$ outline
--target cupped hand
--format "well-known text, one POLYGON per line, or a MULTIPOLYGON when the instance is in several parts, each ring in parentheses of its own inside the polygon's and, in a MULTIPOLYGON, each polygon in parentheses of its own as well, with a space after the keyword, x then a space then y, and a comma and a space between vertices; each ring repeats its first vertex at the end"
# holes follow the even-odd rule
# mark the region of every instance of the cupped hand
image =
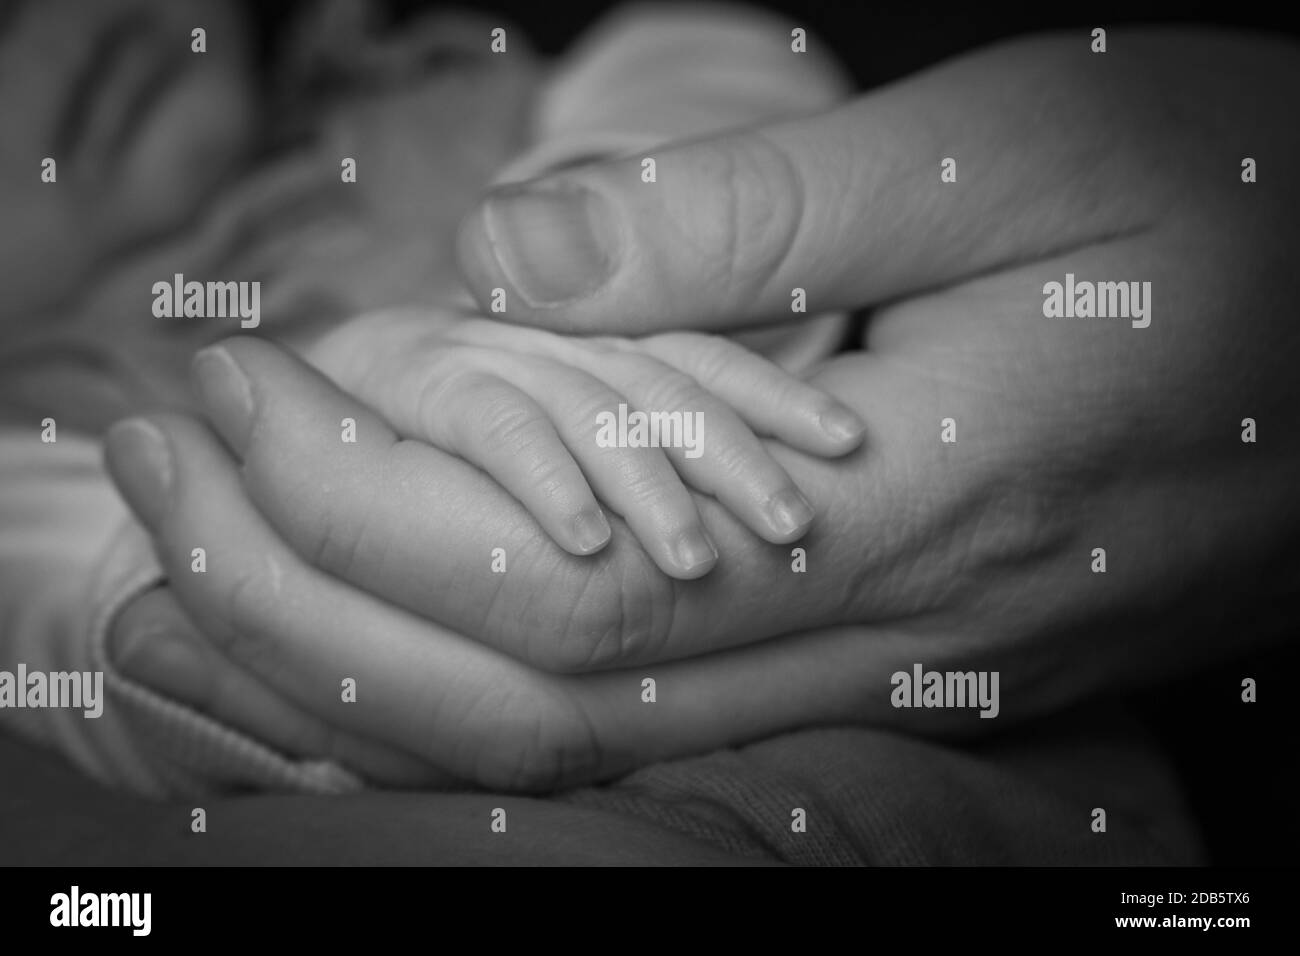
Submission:
MULTIPOLYGON (((917 633, 942 634, 949 653, 1018 673, 1024 697, 1056 705, 1099 688, 1145 679, 1242 649, 1235 632, 1269 633, 1255 610, 1297 587, 1297 512, 1290 499, 1298 475, 1296 273, 1291 263, 1300 233, 1300 189, 1289 171, 1300 157, 1300 133, 1287 119, 1300 80, 1300 57, 1294 44, 1257 37, 1166 30, 1110 34, 1107 52, 1093 54, 1088 31, 1021 39, 965 56, 824 113, 567 170, 490 194, 462 226, 459 248, 467 283, 481 303, 501 289, 507 321, 571 332, 641 334, 686 325, 721 330, 786 320, 800 297, 811 311, 872 307, 861 354, 837 359, 813 378, 867 418, 866 451, 841 470, 857 498, 839 532, 857 543, 845 581, 855 621, 898 621, 917 633), (645 159, 655 159, 655 181, 644 180, 645 159)), ((932 642, 917 640, 912 655, 929 663, 942 655, 932 642)))
MULTIPOLYGON (((204 407, 243 471, 201 426, 183 419, 155 419, 176 464, 166 514, 148 517, 186 613, 234 659, 320 719, 393 744, 458 776, 498 785, 551 785, 807 723, 865 719, 923 731, 986 728, 1234 652, 1269 628, 1228 619, 1297 584, 1293 490, 1300 473, 1294 418, 1295 277, 1285 258, 1296 237, 1297 188, 1280 172, 1296 162, 1297 134, 1280 121, 1300 71, 1293 49, 1173 34, 1112 36, 1110 53, 1092 56, 1080 37, 1027 40, 963 59, 808 121, 661 151, 658 187, 620 184, 618 163, 559 174, 600 191, 617 216, 611 274, 555 306, 516 290, 486 227, 470 222, 462 248, 476 289, 507 283, 513 320, 617 335, 677 327, 700 315, 715 329, 781 316, 797 285, 816 309, 875 304, 863 351, 834 358, 809 378, 868 422, 864 448, 833 463, 773 444, 768 448, 819 513, 800 558, 755 536, 714 503, 697 496, 701 517, 729 560, 698 582, 665 578, 615 518, 610 547, 585 559, 557 548, 508 494, 468 464, 399 437, 362 403, 383 404, 326 359, 333 384, 262 342, 231 341, 206 364, 234 366, 204 385, 204 407), (1002 720, 890 707, 891 674, 919 663, 927 668, 1000 671, 1002 720), (1147 317, 1069 318, 1045 315, 1046 288, 1067 281, 1150 283, 1147 317), (339 675, 357 672, 380 690, 372 710, 336 705, 339 675), (188 574, 189 549, 197 539, 224 543, 221 574, 188 574), (340 418, 357 419, 358 443, 339 446, 340 418), (1258 161, 1260 181, 1242 181, 1242 158, 1258 161), (646 677, 657 678, 656 705, 639 696, 646 677), (506 574, 490 571, 494 547, 507 554, 506 574), (944 158, 956 159, 957 182, 941 180, 944 158), (1257 442, 1242 441, 1245 418, 1257 424, 1257 442)), ((109 445, 119 482, 139 512, 147 508, 126 463, 142 459, 120 433, 109 445)))
MULTIPOLYGON (((832 710, 843 720, 855 712, 872 658, 855 653, 850 631, 831 628, 795 639, 677 660, 709 650, 709 623, 726 598, 681 600, 674 590, 718 586, 664 577, 615 516, 611 545, 594 557, 573 556, 554 544, 511 495, 479 470, 423 442, 404 441, 358 399, 269 342, 236 338, 199 357, 200 394, 218 433, 184 415, 154 415, 117 424, 107 438, 110 469, 138 517, 153 535, 169 585, 120 615, 113 641, 123 672, 299 757, 332 757, 380 782, 406 785, 465 780, 493 787, 539 789, 611 776, 640 764, 811 723, 832 710), (340 417, 355 417, 356 445, 339 441, 340 417), (624 617, 624 600, 639 602, 650 618, 624 617), (492 570, 494 546, 506 553, 504 574, 492 570), (205 569, 194 572, 193 548, 205 549, 205 569), (342 692, 348 678, 355 682, 355 701, 342 692)), ((712 528, 751 564, 773 548, 716 505, 702 512, 712 528)), ((742 612, 758 633, 778 633, 769 613, 758 607, 742 612)), ((731 622, 733 644, 750 638, 731 622)))

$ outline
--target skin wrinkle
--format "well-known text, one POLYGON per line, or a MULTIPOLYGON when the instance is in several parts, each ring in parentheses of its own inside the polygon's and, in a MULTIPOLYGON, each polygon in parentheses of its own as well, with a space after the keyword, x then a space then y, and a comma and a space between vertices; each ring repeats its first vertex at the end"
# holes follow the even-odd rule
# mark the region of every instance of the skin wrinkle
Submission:
POLYGON ((668 578, 660 573, 642 550, 636 548, 629 559, 618 562, 620 582, 616 592, 619 598, 619 625, 618 654, 611 663, 615 666, 633 664, 651 657, 659 657, 671 631, 676 608, 675 598, 669 593, 682 586, 682 582, 668 578), (667 609, 668 619, 665 623, 662 615, 656 616, 656 610, 661 607, 667 609), (628 581, 641 582, 629 586, 628 581))
MULTIPOLYGON (((369 562, 376 566, 375 581, 388 578, 387 572, 393 551, 390 534, 385 533, 377 534, 373 532, 374 524, 373 517, 379 509, 380 502, 396 497, 406 481, 400 482, 398 489, 391 489, 394 476, 402 473, 400 469, 381 466, 380 473, 383 477, 383 484, 368 495, 357 527, 347 561, 337 575, 344 579, 351 577, 360 555, 364 554, 369 562), (377 546, 366 547, 368 539, 376 540, 377 546)), ((406 453, 405 448, 417 443, 400 440, 391 445, 385 457, 386 461, 406 453)))
POLYGON ((991 481, 983 500, 975 509, 975 517, 967 519, 963 536, 965 547, 957 548, 957 565, 950 577, 956 590, 961 588, 960 581, 968 578, 973 589, 987 588, 990 571, 1025 566, 1064 553, 1068 544, 1077 537, 1074 533, 1053 529, 1059 512, 1036 496, 1023 494, 1028 483, 1016 482, 1011 488, 991 481))
POLYGON ((530 717, 531 735, 520 735, 517 731, 510 736, 517 736, 521 739, 520 756, 516 758, 515 770, 510 789, 528 791, 543 791, 552 787, 562 777, 564 747, 549 747, 545 716, 539 707, 530 717))
MULTIPOLYGON (((591 765, 593 777, 607 777, 631 768, 632 762, 626 754, 613 754, 599 730, 600 723, 595 720, 587 704, 589 694, 576 692, 575 687, 572 692, 563 695, 573 715, 573 720, 578 726, 578 739, 582 742, 576 747, 571 747, 569 752, 578 754, 580 758, 576 766, 591 765)), ((561 766, 560 785, 566 784, 568 766, 561 766)))
MULTIPOLYGON (((647 410, 681 410, 689 414, 691 410, 700 409, 706 404, 711 394, 689 375, 672 369, 662 374, 633 377, 634 388, 641 390, 643 400, 640 404, 647 410)), ((629 364, 633 366, 648 364, 654 360, 639 363, 634 357, 629 364)))
MULTIPOLYGON (((533 649, 533 640, 537 634, 548 630, 550 595, 554 593, 553 589, 544 586, 531 592, 518 616, 511 613, 511 604, 519 601, 509 589, 520 585, 507 574, 493 575, 493 590, 473 630, 461 629, 466 633, 475 633, 490 636, 496 642, 508 642, 509 636, 517 632, 517 622, 527 622, 527 636, 523 648, 525 656, 531 661, 537 657, 533 649)), ((537 534, 520 543, 514 538, 508 540, 507 560, 526 566, 539 567, 554 557, 547 538, 541 534, 537 534)), ((536 579, 524 578, 525 584, 536 579)))
MULTIPOLYGON (((556 745, 556 776, 548 781, 548 790, 565 785, 571 779, 592 779, 608 775, 626 768, 610 766, 601 738, 581 702, 584 694, 575 690, 564 691, 553 686, 548 689, 552 708, 559 708, 564 715, 563 726, 569 728, 560 736, 560 745, 556 745)), ((548 720, 548 725, 553 726, 555 722, 548 720)))
POLYGON ((535 427, 539 421, 530 408, 516 403, 512 396, 502 393, 490 376, 480 373, 470 373, 467 384, 461 384, 462 391, 478 398, 476 410, 477 419, 463 426, 470 431, 482 435, 489 443, 504 447, 511 448, 523 442, 525 433, 535 427))
POLYGON ((634 570, 627 563, 634 559, 643 579, 660 580, 659 571, 648 564, 644 552, 624 552, 620 555, 611 555, 597 559, 603 562, 599 568, 580 574, 581 589, 576 599, 569 605, 571 612, 562 631, 567 647, 575 638, 583 643, 584 653, 578 656, 559 655, 552 662, 552 669, 567 673, 609 670, 643 659, 647 648, 660 643, 653 621, 653 609, 659 596, 655 594, 641 594, 642 589, 626 584, 634 570), (650 626, 643 625, 646 615, 636 613, 635 603, 651 608, 650 626))
POLYGON ((781 143, 763 129, 754 129, 738 135, 740 145, 730 153, 734 165, 736 155, 742 155, 754 178, 745 196, 735 192, 729 210, 731 233, 729 240, 728 277, 742 277, 741 289, 749 288, 748 301, 735 302, 735 295, 727 298, 732 304, 727 311, 732 314, 755 312, 771 282, 785 273, 789 255, 798 245, 804 221, 806 191, 798 167, 781 143), (755 203, 762 209, 757 226, 753 226, 754 215, 744 212, 755 203), (742 237, 751 231, 757 237, 741 247, 742 237), (767 282, 752 282, 752 274, 767 275, 767 282), (754 263, 747 269, 737 266, 746 258, 754 263), (742 247, 746 254, 739 261, 735 258, 742 247), (760 255, 753 252, 754 245, 764 252, 760 255), (744 202, 748 197, 756 203, 744 202))
MULTIPOLYGON (((391 465, 393 460, 406 452, 402 446, 421 447, 416 443, 398 439, 393 441, 383 450, 377 472, 383 483, 377 488, 373 482, 366 482, 366 495, 359 516, 354 508, 349 513, 349 517, 355 517, 355 521, 350 521, 347 533, 343 534, 338 522, 332 519, 333 512, 322 508, 319 533, 315 541, 308 543, 311 566, 329 568, 334 575, 342 579, 350 578, 359 564, 358 558, 377 509, 377 503, 392 497, 387 484, 399 470, 391 465)), ((370 562, 360 562, 360 566, 366 567, 370 562)))
MULTIPOLYGON (((537 454, 529 466, 527 478, 530 484, 538 489, 548 505, 562 502, 567 496, 566 477, 567 472, 564 462, 558 458, 552 459, 543 454, 537 454)), ((530 438, 516 449, 519 454, 536 451, 540 445, 543 451, 548 443, 559 436, 548 417, 537 418, 530 438)), ((574 515, 570 513, 567 517, 571 519, 574 515)))
MULTIPOLYGON (((1077 485, 1078 470, 1065 467, 1055 455, 1049 468, 1064 480, 1050 495, 1032 492, 1048 480, 1039 458, 1031 456, 1017 466, 1008 461, 1006 448, 1034 447, 1035 442, 1013 441, 987 452, 984 459, 990 466, 982 480, 967 483, 965 497, 952 505, 953 520, 939 522, 951 526, 951 539, 965 541, 965 546, 948 548, 948 553, 957 555, 957 569, 946 576, 951 585, 948 589, 955 599, 987 586, 989 568, 1014 567, 1062 551, 1074 536, 1067 527, 1075 522, 1064 520, 1061 512, 1075 500, 1070 493, 1077 485), (971 568, 969 588, 959 584, 971 568)), ((1100 469, 1088 467, 1089 473, 1101 476, 1100 469)), ((1042 426, 1030 423, 1035 432, 1042 426)), ((935 608, 943 608, 942 599, 935 608)))
POLYGON ((492 695, 481 695, 465 715, 468 723, 474 709, 492 704, 492 720, 497 722, 494 739, 509 741, 509 752, 504 754, 479 747, 474 754, 475 776, 489 786, 498 786, 513 792, 543 792, 554 788, 562 779, 566 765, 583 768, 583 777, 590 776, 596 768, 591 763, 598 742, 585 738, 581 720, 565 720, 556 704, 578 716, 545 677, 535 677, 526 689, 513 684, 507 687, 501 699, 490 699, 492 695))
MULTIPOLYGON (((1051 208, 1027 202, 1021 191, 989 204, 996 209, 1013 202, 1024 211, 1014 218, 1000 217, 980 220, 978 234, 957 243, 961 248, 1024 249, 1024 235, 1043 235, 1046 243, 1033 255, 998 253, 986 263, 980 260, 954 272, 956 277, 930 291, 959 286, 970 280, 1130 236, 1139 236, 1159 221, 1163 212, 1155 209, 1140 214, 1136 203, 1125 205, 1123 215, 1137 220, 1120 224, 1095 222, 1097 216, 1088 214, 1089 208, 1101 208, 1113 216, 1111 208, 1098 205, 1097 188, 1117 179, 1123 181, 1137 177, 1150 181, 1150 187, 1142 191, 1143 200, 1149 203, 1154 196, 1165 196, 1164 210, 1177 192, 1158 177, 1153 177, 1138 157, 1126 157, 1108 149, 1103 155, 1113 159, 1085 165, 1074 162, 1072 156, 1062 156, 1058 166, 1065 171, 1083 170, 1090 188, 1077 187, 1062 192, 1059 182, 1040 184, 1040 192, 1051 208), (1064 221, 1084 224, 1062 238, 1045 225, 1064 221), (996 228, 991 237, 987 232, 990 224, 996 228), (1115 163, 1122 163, 1118 172, 1110 167, 1115 163)), ((1035 143, 1048 138, 1048 124, 1020 132, 1008 131, 997 142, 1035 143)), ((1052 95, 1073 96, 1076 90, 1063 88, 1058 81, 1046 87, 1045 104, 1058 102, 1052 95)), ((989 133, 977 134, 976 142, 988 143, 989 133)), ((1071 100, 1072 108, 1063 115, 1074 115, 1076 104, 1071 100)), ((877 174, 869 182, 884 182, 877 174)), ((1164 169, 1163 163, 1156 163, 1154 169, 1164 169)), ((1108 187, 1101 190, 1102 195, 1110 194, 1108 187)), ((1015 183, 1018 191, 1024 184, 1015 183)))
POLYGON ((454 729, 438 725, 436 733, 452 736, 457 741, 456 762, 473 768, 471 778, 492 789, 500 787, 509 791, 511 777, 517 773, 518 759, 512 755, 503 756, 502 745, 507 745, 514 751, 520 748, 521 743, 514 735, 507 732, 502 718, 509 704, 510 696, 517 692, 513 686, 506 687, 504 701, 496 696, 501 689, 495 686, 489 690, 480 691, 468 707, 455 716, 458 727, 454 729), (473 727, 473 714, 487 706, 489 702, 493 705, 488 714, 494 732, 489 735, 494 740, 494 747, 483 747, 475 734, 462 732, 464 727, 473 727))
MULTIPOLYGON (((458 687, 467 679, 465 675, 470 664, 466 661, 455 675, 447 675, 443 683, 423 682, 422 689, 415 702, 416 713, 426 713, 425 720, 416 724, 423 729, 427 729, 430 735, 441 735, 445 733, 445 725, 451 721, 445 714, 451 695, 445 691, 435 692, 436 687, 458 687)), ((469 748, 477 756, 483 749, 479 740, 473 734, 458 733, 449 737, 457 742, 458 749, 453 754, 452 766, 472 766, 474 762, 464 759, 464 751, 469 748)), ((420 759, 431 761, 435 749, 430 745, 415 747, 404 746, 399 742, 398 747, 420 759)), ((457 715, 457 720, 464 724, 464 714, 457 715)))
MULTIPOLYGON (((919 609, 920 595, 928 590, 909 583, 915 575, 927 579, 940 575, 939 569, 919 573, 922 560, 930 556, 938 533, 952 524, 944 519, 961 505, 953 502, 942 512, 936 514, 932 500, 916 501, 913 494, 918 490, 933 496, 933 473, 922 469, 907 480, 896 474, 886 479, 878 461, 875 467, 856 467, 848 474, 856 476, 856 490, 851 493, 840 483, 836 485, 837 497, 829 503, 817 501, 819 512, 826 512, 826 526, 853 525, 848 519, 836 520, 833 511, 846 507, 845 502, 868 502, 868 509, 876 515, 911 514, 917 519, 894 517, 887 521, 882 518, 869 519, 870 533, 857 542, 845 542, 848 553, 839 557, 841 567, 850 568, 844 591, 851 596, 852 608, 840 619, 848 622, 887 621, 919 609), (901 499, 893 493, 908 488, 909 496, 901 499), (897 604, 900 598, 912 594, 903 607, 897 604), (931 528, 926 534, 916 533, 919 526, 931 528)), ((842 460, 840 468, 851 466, 858 456, 878 457, 882 453, 880 440, 868 432, 866 445, 851 458, 842 460)), ((835 369, 828 366, 821 376, 814 376, 809 382, 836 395, 839 391, 828 373, 835 369)), ((892 375, 886 366, 875 370, 881 377, 892 375)), ((898 357, 891 355, 881 359, 893 363, 898 357)))
MULTIPOLYGON (((436 434, 436 417, 444 396, 455 384, 472 371, 463 367, 454 367, 449 372, 444 369, 449 364, 450 354, 447 350, 423 347, 420 350, 426 353, 432 352, 423 380, 418 387, 415 394, 416 422, 424 435, 436 434)), ((390 394, 400 395, 403 387, 395 380, 385 377, 385 383, 390 394)), ((396 404, 390 400, 390 405, 396 404)))
MULTIPOLYGON (((924 532, 913 531, 910 545, 897 540, 887 545, 888 550, 880 555, 889 562, 888 572, 881 569, 879 559, 873 565, 865 564, 856 576, 862 582, 874 577, 877 583, 876 595, 883 594, 880 581, 897 581, 888 604, 873 604, 863 618, 875 622, 895 620, 918 613, 940 610, 955 596, 950 565, 954 551, 935 542, 954 538, 961 523, 952 516, 966 511, 966 502, 950 498, 944 505, 932 494, 924 503, 910 502, 904 508, 917 518, 914 523, 925 528, 924 532), (942 567, 934 560, 938 554, 944 554, 942 567), (924 586, 917 586, 918 579, 927 582, 924 586)), ((897 526, 902 530, 909 522, 900 521, 897 526)))
POLYGON ((514 545, 514 554, 508 558, 517 565, 534 569, 535 574, 513 579, 510 574, 501 575, 491 601, 490 614, 485 614, 479 633, 493 635, 496 642, 510 644, 515 637, 524 635, 522 651, 525 658, 536 666, 545 668, 548 658, 559 654, 552 645, 546 645, 544 651, 538 652, 535 643, 538 637, 558 633, 566 633, 573 616, 573 606, 568 602, 560 603, 560 596, 566 595, 565 582, 571 578, 571 573, 564 565, 579 559, 560 553, 545 535, 538 532, 521 543, 514 545), (518 587, 533 585, 521 606, 517 593, 518 587), (535 570, 540 568, 548 568, 544 576, 535 570), (504 602, 502 612, 497 610, 499 602, 504 602))
MULTIPOLYGON (((574 600, 568 604, 562 628, 555 633, 561 634, 562 645, 560 649, 551 649, 539 656, 535 652, 535 643, 530 642, 529 653, 533 662, 549 670, 565 673, 577 673, 590 668, 607 653, 603 649, 611 633, 617 638, 621 637, 622 621, 620 604, 616 604, 613 619, 601 614, 589 624, 585 619, 586 611, 584 606, 590 599, 593 585, 604 568, 600 571, 579 576, 580 589, 574 600), (580 619, 584 622, 580 628, 577 623, 580 619)), ((602 607, 605 602, 605 591, 600 596, 602 607)), ((617 657, 617 647, 613 656, 617 657)))

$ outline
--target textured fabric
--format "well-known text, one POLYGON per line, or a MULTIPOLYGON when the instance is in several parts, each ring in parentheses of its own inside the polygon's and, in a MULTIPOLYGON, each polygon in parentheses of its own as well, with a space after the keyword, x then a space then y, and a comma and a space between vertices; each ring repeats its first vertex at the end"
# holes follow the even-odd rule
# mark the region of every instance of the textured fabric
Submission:
POLYGON ((0 431, 0 669, 13 672, 21 662, 31 671, 102 671, 106 698, 100 718, 85 718, 80 709, 0 709, 0 728, 32 743, 62 752, 83 772, 106 785, 158 798, 239 789, 331 793, 360 789, 358 778, 331 763, 293 761, 201 714, 120 676, 107 657, 107 640, 112 619, 130 600, 164 580, 146 534, 134 521, 102 468, 100 442, 69 432, 59 433, 56 443, 41 443, 38 429, 0 431))
POLYGON ((985 744, 959 748, 864 728, 806 729, 732 750, 646 767, 611 785, 575 790, 559 798, 573 804, 638 817, 741 857, 807 865, 1186 865, 1204 862, 1199 839, 1172 772, 1139 728, 1116 712, 1093 710, 1044 721, 985 744), (1106 832, 1092 831, 1094 808, 1106 809, 1106 832), (792 830, 794 809, 805 810, 805 832, 792 830))

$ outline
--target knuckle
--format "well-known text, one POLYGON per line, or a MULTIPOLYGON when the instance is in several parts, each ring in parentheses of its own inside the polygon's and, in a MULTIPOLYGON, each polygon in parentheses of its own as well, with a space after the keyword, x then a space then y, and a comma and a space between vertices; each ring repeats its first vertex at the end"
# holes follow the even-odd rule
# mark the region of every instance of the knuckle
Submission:
POLYGON ((551 586, 540 592, 527 611, 527 617, 535 623, 527 632, 525 656, 530 663, 545 671, 560 673, 577 673, 596 669, 619 656, 624 621, 616 594, 608 585, 603 571, 588 575, 565 574, 551 581, 551 586))
POLYGON ((645 404, 649 410, 699 410, 711 397, 711 393, 690 375, 666 367, 663 373, 649 377, 645 385, 643 395, 645 404))
POLYGON ((753 490, 767 487, 774 483, 773 469, 778 467, 770 459, 762 445, 747 431, 729 440, 716 440, 710 450, 709 457, 710 464, 721 472, 727 482, 735 485, 737 490, 753 490))
POLYGON ((605 670, 646 659, 665 642, 671 629, 672 584, 639 548, 626 550, 596 571, 581 569, 571 582, 547 590, 550 595, 566 595, 565 600, 554 599, 542 616, 551 626, 534 632, 527 651, 530 661, 543 670, 559 673, 583 673, 605 670))
POLYGON ((478 403, 474 422, 479 436, 485 441, 518 451, 532 447, 545 436, 544 419, 507 386, 484 386, 476 396, 478 403))
POLYGON ((573 490, 572 481, 581 481, 581 475, 573 475, 563 454, 553 452, 549 449, 539 449, 528 462, 527 471, 529 484, 537 490, 541 500, 562 507, 573 490))
POLYGON ((597 564, 548 551, 549 556, 531 563, 537 573, 512 585, 507 584, 494 601, 485 627, 512 655, 543 672, 567 674, 602 670, 649 658, 667 639, 672 626, 673 586, 640 547, 619 543, 617 536, 610 552, 597 564))
POLYGON ((704 251, 710 266, 709 273, 718 277, 729 308, 738 309, 750 306, 777 272, 795 243, 804 207, 804 188, 798 169, 786 150, 759 130, 740 132, 719 142, 705 158, 705 175, 722 204, 710 247, 704 251))
POLYGON ((623 449, 626 454, 634 455, 634 466, 627 471, 622 479, 622 490, 628 502, 637 507, 653 507, 663 503, 670 503, 675 506, 682 503, 677 499, 686 494, 679 477, 665 457, 662 449, 652 448, 623 449))
POLYGON ((529 688, 526 701, 520 694, 512 694, 501 709, 495 739, 507 743, 504 747, 485 749, 474 775, 484 785, 510 791, 543 792, 587 781, 599 774, 604 762, 602 745, 595 728, 572 694, 559 687, 543 684, 529 688))

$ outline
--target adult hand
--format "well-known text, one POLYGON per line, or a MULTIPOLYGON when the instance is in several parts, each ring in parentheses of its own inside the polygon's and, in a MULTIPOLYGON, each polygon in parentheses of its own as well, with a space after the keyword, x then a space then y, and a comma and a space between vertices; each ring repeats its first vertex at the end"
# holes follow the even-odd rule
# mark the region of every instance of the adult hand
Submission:
MULTIPOLYGON (((612 541, 598 556, 576 558, 552 542, 518 502, 479 470, 422 442, 404 441, 351 390, 341 389, 286 352, 263 340, 235 339, 200 355, 196 365, 202 403, 226 447, 204 424, 180 415, 155 415, 115 425, 107 437, 109 468, 154 541, 170 582, 152 613, 133 606, 119 618, 113 642, 124 672, 300 756, 332 757, 385 783, 425 782, 402 754, 453 776, 493 787, 539 789, 612 775, 643 763, 752 738, 826 718, 847 719, 881 702, 863 699, 866 675, 880 669, 878 652, 862 654, 850 631, 830 629, 720 654, 672 660, 835 616, 836 596, 813 602, 795 585, 784 594, 808 605, 808 615, 777 606, 771 577, 790 575, 785 549, 762 542, 719 505, 701 497, 702 517, 736 567, 707 581, 680 582, 662 575, 619 518, 611 516, 612 541), (765 595, 764 607, 744 609, 713 639, 715 610, 741 594, 765 595), (357 443, 339 441, 343 418, 355 419, 357 443), (507 555, 507 573, 492 572, 494 546, 507 555), (195 546, 206 551, 205 573, 190 570, 195 546), (642 699, 647 676, 658 684, 653 708, 642 699), (737 568, 767 568, 767 588, 737 568), (356 680, 355 703, 340 693, 345 678, 356 680), (366 753, 371 741, 383 742, 396 753, 366 753), (177 650, 210 645, 197 656, 177 650)), ((394 334, 383 339, 410 359, 408 374, 349 383, 377 403, 387 396, 414 410, 420 389, 414 371, 427 356, 394 334)), ((352 326, 354 345, 379 332, 379 318, 352 326)), ((826 461, 798 455, 825 470, 826 461)))
MULTIPOLYGON (((803 123, 661 153, 659 193, 622 225, 613 282, 555 309, 511 307, 511 316, 591 329, 594 315, 618 316, 628 330, 668 327, 689 307, 715 325, 777 315, 799 284, 817 309, 890 300, 872 319, 866 352, 836 358, 812 377, 868 421, 868 447, 834 464, 772 446, 819 513, 804 575, 791 570, 789 552, 759 542, 704 499, 700 511, 724 558, 705 580, 668 582, 617 525, 611 547, 587 560, 560 552, 503 491, 459 461, 398 437, 357 399, 418 434, 419 340, 346 331, 320 360, 343 391, 262 343, 234 342, 204 360, 204 406, 241 463, 252 511, 226 454, 196 422, 158 418, 174 467, 165 510, 149 517, 182 604, 243 665, 315 715, 487 784, 540 786, 613 772, 630 764, 815 721, 874 720, 915 728, 993 725, 948 711, 893 710, 888 703, 893 669, 1000 669, 1004 718, 1027 717, 1124 680, 1147 680, 1197 657, 1226 653, 1223 639, 1188 647, 1186 627, 1295 580, 1294 520, 1285 516, 1298 471, 1295 438, 1281 427, 1293 394, 1287 348, 1296 333, 1279 319, 1296 292, 1292 273, 1265 270, 1294 240, 1295 187, 1284 181, 1241 182, 1242 155, 1279 170, 1295 160, 1296 137, 1275 122, 1297 69, 1291 50, 1185 36, 1111 38, 1111 54, 1072 56, 1065 40, 1034 40, 983 53, 880 92, 845 110, 803 123), (1151 323, 1043 317, 1043 285, 1069 273, 1082 280, 1151 281, 1151 323), (803 197, 788 244, 737 228, 755 199, 743 189, 764 169, 798 170, 803 197), (740 171, 714 180, 727 212, 713 233, 687 229, 709 193, 674 199, 662 172, 679 167, 740 171), (835 172, 807 165, 851 146, 834 209, 816 185, 835 172), (379 689, 370 707, 337 704, 340 675, 379 689), (188 575, 189 547, 211 541, 208 575, 188 575), (490 550, 501 546, 512 561, 506 575, 490 574, 490 550), (357 419, 357 445, 338 444, 341 418, 357 419), (640 679, 657 677, 657 706, 640 703, 640 679), (942 157, 959 159, 958 183, 939 182, 942 157), (1260 422, 1259 443, 1240 442, 1243 417, 1260 422), (693 235, 694 257, 676 259, 669 246, 693 235), (1107 549, 1107 574, 1092 573, 1095 547, 1107 549), (1214 84, 1183 78, 1214 62, 1214 84), (942 419, 954 418, 958 441, 940 441, 942 419)), ((110 445, 119 480, 139 511, 147 507, 126 462, 149 460, 125 444, 125 430, 110 445)), ((562 174, 596 182, 618 165, 562 174)), ((467 270, 497 268, 475 256, 470 225, 467 270)))
MULTIPOLYGON (((459 245, 464 273, 481 304, 505 290, 505 320, 569 331, 634 334, 687 325, 721 329, 789 319, 793 289, 804 289, 810 311, 875 306, 860 356, 838 360, 815 377, 867 417, 869 449, 850 468, 858 508, 832 519, 858 545, 850 577, 858 620, 892 620, 954 636, 976 662, 1035 673, 1034 685, 1057 702, 1115 680, 1140 679, 1240 646, 1226 637, 1270 604, 1267 595, 1296 589, 1296 511, 1289 499, 1297 478, 1295 272, 1300 192, 1292 175, 1300 138, 1287 116, 1300 76, 1294 43, 1170 30, 1111 34, 1106 53, 1092 53, 1087 33, 1024 39, 976 52, 817 116, 653 151, 657 181, 642 182, 642 156, 571 169, 491 195, 463 225, 459 245), (1069 284, 1136 282, 1145 317, 1048 318, 1047 283, 1069 284), (1207 642, 1189 642, 1195 624, 1223 623, 1207 642), (1106 551, 1106 574, 1092 572, 1097 547, 1106 551), (939 441, 947 418, 956 442, 939 441)), ((914 658, 935 662, 935 648, 918 640, 914 658)))

